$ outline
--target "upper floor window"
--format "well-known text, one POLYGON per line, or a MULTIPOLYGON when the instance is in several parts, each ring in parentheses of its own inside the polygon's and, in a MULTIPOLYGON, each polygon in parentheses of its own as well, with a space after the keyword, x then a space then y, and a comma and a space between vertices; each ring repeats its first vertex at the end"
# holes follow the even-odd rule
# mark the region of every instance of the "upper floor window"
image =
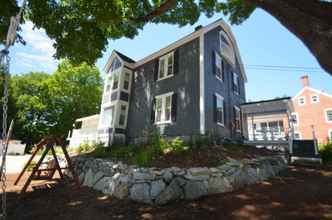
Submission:
POLYGON ((129 90, 130 78, 130 73, 126 72, 124 76, 124 80, 123 87, 124 90, 129 90))
POLYGON ((111 65, 110 71, 112 72, 121 67, 121 61, 116 57, 115 57, 111 65))
POLYGON ((329 140, 332 144, 332 129, 329 129, 329 135, 328 133, 329 140))
POLYGON ((172 120, 171 116, 172 112, 172 99, 173 93, 168 93, 156 97, 155 100, 155 123, 170 123, 172 120))
POLYGON ((234 109, 234 127, 237 132, 240 132, 241 130, 241 112, 239 107, 235 106, 234 105, 233 111, 234 109))
POLYGON ((233 83, 233 91, 237 94, 241 93, 240 92, 239 82, 239 78, 238 73, 237 75, 234 71, 232 75, 233 75, 232 85, 233 83))
POLYGON ((224 56, 222 57, 226 57, 229 63, 234 66, 236 64, 236 60, 235 55, 234 48, 231 40, 227 33, 223 30, 222 29, 219 33, 219 39, 220 49, 220 53, 224 56))
POLYGON ((224 68, 223 69, 224 62, 222 58, 219 53, 215 52, 214 51, 215 60, 214 58, 215 73, 216 77, 222 81, 224 80, 224 72, 223 74, 224 68))
POLYGON ((311 103, 318 103, 319 101, 319 96, 317 95, 312 95, 311 98, 311 103))
POLYGON ((332 109, 327 109, 325 110, 326 116, 326 122, 332 122, 332 109))
POLYGON ((160 80, 173 76, 174 68, 174 53, 172 52, 170 53, 165 55, 159 59, 159 65, 158 80, 160 80))
POLYGON ((305 97, 301 96, 303 97, 299 97, 298 100, 298 105, 305 105, 305 97))
POLYGON ((214 99, 215 97, 215 119, 217 123, 218 124, 224 126, 225 122, 224 113, 224 98, 218 94, 215 94, 214 99))
POLYGON ((118 88, 118 85, 119 81, 117 76, 114 76, 113 78, 113 82, 112 89, 114 90, 118 88))

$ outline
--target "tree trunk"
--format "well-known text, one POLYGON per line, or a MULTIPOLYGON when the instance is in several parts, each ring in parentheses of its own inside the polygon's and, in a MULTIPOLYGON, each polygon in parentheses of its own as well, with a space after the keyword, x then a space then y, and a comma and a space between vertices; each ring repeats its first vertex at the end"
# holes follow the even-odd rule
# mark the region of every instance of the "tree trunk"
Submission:
POLYGON ((316 58, 322 68, 328 72, 332 77, 332 22, 331 18, 332 14, 332 4, 330 3, 322 2, 314 0, 246 0, 251 3, 254 2, 257 6, 270 14, 274 17, 291 32, 297 36, 307 47, 316 58))

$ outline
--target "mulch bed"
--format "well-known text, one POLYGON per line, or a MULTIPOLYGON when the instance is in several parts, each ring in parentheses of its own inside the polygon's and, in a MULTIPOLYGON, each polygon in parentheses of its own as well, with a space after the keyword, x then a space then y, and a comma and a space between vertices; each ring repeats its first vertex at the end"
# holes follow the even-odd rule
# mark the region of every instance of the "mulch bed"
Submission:
POLYGON ((78 188, 71 184, 59 184, 54 188, 48 190, 34 191, 26 193, 22 198, 17 192, 18 188, 11 188, 16 175, 8 175, 8 190, 12 192, 7 194, 8 200, 7 205, 8 215, 8 219, 35 219, 33 220, 46 219, 50 220, 57 219, 65 220, 74 219, 86 220, 89 219, 96 219, 100 220, 113 219, 202 219, 206 220, 215 219, 332 219, 332 167, 320 167, 316 168, 308 167, 291 166, 288 170, 283 171, 279 177, 275 177, 263 183, 249 186, 234 192, 205 197, 194 201, 185 201, 175 202, 166 206, 156 207, 131 202, 127 200, 118 200, 112 197, 105 196, 100 193, 86 187, 78 188))
POLYGON ((159 157, 152 161, 151 164, 152 167, 158 167, 162 168, 175 166, 180 168, 201 167, 214 167, 220 165, 224 161, 231 159, 251 159, 263 156, 268 156, 275 155, 276 153, 266 149, 261 148, 261 149, 252 146, 242 145, 231 145, 227 146, 217 145, 219 146, 200 147, 202 148, 190 149, 181 153, 170 153, 159 157))

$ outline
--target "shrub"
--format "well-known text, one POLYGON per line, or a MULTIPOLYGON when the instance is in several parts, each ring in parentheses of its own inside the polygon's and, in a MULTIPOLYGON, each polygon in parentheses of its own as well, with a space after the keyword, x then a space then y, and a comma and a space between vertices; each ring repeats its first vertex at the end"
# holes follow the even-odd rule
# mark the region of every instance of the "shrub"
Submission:
POLYGON ((170 144, 171 149, 176 152, 181 152, 187 149, 187 148, 184 144, 183 140, 179 137, 177 137, 173 139, 170 144))
POLYGON ((140 166, 148 166, 154 158, 156 156, 155 152, 153 148, 144 148, 138 152, 135 158, 135 162, 140 166))
POLYGON ((76 148, 76 153, 87 153, 93 151, 98 148, 104 148, 104 145, 101 143, 93 143, 91 144, 85 143, 82 144, 81 143, 77 149, 76 148))
POLYGON ((324 163, 331 163, 332 161, 332 143, 328 143, 328 144, 321 146, 320 147, 319 151, 321 156, 324 163))

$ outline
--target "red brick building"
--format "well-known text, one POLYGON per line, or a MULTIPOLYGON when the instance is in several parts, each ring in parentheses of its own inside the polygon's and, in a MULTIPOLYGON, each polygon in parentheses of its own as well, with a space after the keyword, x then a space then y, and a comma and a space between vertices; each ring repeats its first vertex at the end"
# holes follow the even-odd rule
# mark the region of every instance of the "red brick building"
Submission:
POLYGON ((295 138, 302 139, 312 139, 314 135, 317 137, 318 143, 322 144, 332 140, 332 95, 328 94, 327 93, 310 87, 309 77, 307 75, 302 77, 301 76, 301 80, 303 87, 299 93, 292 98, 294 110, 292 114, 294 121, 294 128, 295 138))

